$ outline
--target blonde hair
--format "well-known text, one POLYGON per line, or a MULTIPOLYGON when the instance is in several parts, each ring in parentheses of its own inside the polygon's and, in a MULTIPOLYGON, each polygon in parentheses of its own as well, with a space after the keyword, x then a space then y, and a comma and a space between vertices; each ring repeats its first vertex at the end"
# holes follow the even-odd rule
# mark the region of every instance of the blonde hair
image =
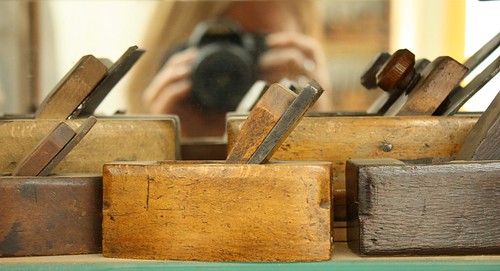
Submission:
MULTIPOLYGON (((199 22, 218 17, 222 15, 233 1, 199 1, 192 0, 188 1, 160 1, 152 14, 151 18, 145 33, 144 42, 138 45, 147 52, 144 55, 138 62, 131 72, 127 89, 128 113, 146 113, 148 112, 142 103, 142 96, 143 92, 158 71, 167 52, 176 45, 187 40, 191 32, 199 22)), ((321 41, 323 32, 321 27, 320 12, 317 4, 318 0, 278 0, 281 1, 286 1, 302 29, 302 32, 321 41)))

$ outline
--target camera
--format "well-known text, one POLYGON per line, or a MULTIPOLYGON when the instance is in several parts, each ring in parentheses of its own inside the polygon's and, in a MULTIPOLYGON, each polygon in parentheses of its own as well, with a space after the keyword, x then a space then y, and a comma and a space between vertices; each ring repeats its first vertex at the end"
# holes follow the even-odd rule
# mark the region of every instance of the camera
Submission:
POLYGON ((265 51, 265 34, 243 32, 239 24, 231 20, 226 20, 218 19, 199 23, 193 31, 190 37, 188 45, 198 47, 198 57, 194 60, 191 78, 192 82, 192 94, 194 99, 198 101, 201 105, 214 111, 226 112, 235 110, 240 101, 256 80, 259 70, 258 60, 261 53, 265 51))

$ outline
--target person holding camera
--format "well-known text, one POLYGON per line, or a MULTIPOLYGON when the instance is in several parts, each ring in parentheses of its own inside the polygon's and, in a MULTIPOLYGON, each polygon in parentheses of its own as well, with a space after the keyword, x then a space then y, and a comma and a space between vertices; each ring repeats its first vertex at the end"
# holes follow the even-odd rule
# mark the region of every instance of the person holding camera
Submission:
POLYGON ((321 47, 321 19, 317 0, 269 0, 265 1, 172 1, 160 2, 153 17, 144 45, 147 53, 138 63, 136 68, 132 73, 129 89, 129 113, 174 114, 178 115, 181 122, 181 137, 222 136, 225 130, 225 113, 234 110, 236 104, 256 80, 264 80, 270 84, 286 79, 299 81, 305 78, 317 80, 326 91, 311 110, 318 111, 332 111, 331 88, 329 81, 326 60, 321 47))

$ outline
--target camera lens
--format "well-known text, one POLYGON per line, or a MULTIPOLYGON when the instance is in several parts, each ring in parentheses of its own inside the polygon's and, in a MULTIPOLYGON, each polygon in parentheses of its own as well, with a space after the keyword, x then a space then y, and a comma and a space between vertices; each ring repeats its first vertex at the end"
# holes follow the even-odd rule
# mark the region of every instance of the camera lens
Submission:
POLYGON ((255 68, 253 63, 253 59, 249 52, 241 47, 233 45, 229 43, 214 43, 205 46, 199 51, 198 59, 194 62, 192 78, 193 86, 193 95, 203 106, 218 111, 225 112, 235 110, 239 102, 251 86, 255 80, 255 68))

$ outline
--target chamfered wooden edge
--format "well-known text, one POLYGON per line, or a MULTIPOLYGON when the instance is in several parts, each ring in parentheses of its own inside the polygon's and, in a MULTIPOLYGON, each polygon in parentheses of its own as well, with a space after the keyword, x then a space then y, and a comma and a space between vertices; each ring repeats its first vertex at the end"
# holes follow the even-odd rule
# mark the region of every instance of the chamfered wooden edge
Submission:
POLYGON ((257 164, 268 162, 272 156, 298 124, 308 109, 317 101, 324 91, 322 87, 315 81, 311 81, 304 87, 282 115, 275 125, 255 151, 248 161, 248 163, 257 164))
POLYGON ((75 131, 70 126, 63 122, 61 122, 28 153, 17 165, 12 172, 12 176, 38 176, 43 170, 57 155, 75 135, 75 131))
POLYGON ((349 248, 354 252, 359 254, 362 249, 360 246, 360 232, 358 212, 358 176, 360 168, 368 166, 385 165, 400 165, 404 167, 405 163, 393 158, 381 158, 377 159, 350 159, 346 161, 346 168, 345 172, 346 182, 346 211, 347 233, 347 240, 349 248))
POLYGON ((272 84, 264 93, 250 113, 234 145, 231 149, 226 159, 227 163, 238 163, 243 164, 248 162, 248 161, 275 126, 276 124, 297 96, 295 93, 290 90, 285 88, 278 84, 272 84))
POLYGON ((107 73, 107 67, 98 59, 91 55, 86 55, 81 58, 61 80, 42 102, 35 113, 35 119, 55 119, 64 120, 71 116, 71 115, 104 77, 107 73))
POLYGON ((497 75, 500 70, 500 56, 499 56, 470 81, 467 85, 463 87, 459 85, 453 90, 438 108, 433 115, 439 115, 446 116, 455 115, 466 102, 471 98, 487 84, 492 79, 497 75))
POLYGON ((86 135, 91 129, 97 121, 96 117, 91 116, 83 123, 80 126, 75 132, 75 136, 72 137, 68 142, 53 158, 43 169, 38 175, 41 176, 48 176, 51 172, 66 156, 86 135))
POLYGON ((145 51, 135 46, 130 46, 125 52, 116 62, 109 65, 108 73, 89 94, 78 108, 72 113, 71 118, 74 118, 81 114, 81 115, 86 117, 92 115, 96 109, 108 94, 115 86, 127 73, 144 53, 145 51))

